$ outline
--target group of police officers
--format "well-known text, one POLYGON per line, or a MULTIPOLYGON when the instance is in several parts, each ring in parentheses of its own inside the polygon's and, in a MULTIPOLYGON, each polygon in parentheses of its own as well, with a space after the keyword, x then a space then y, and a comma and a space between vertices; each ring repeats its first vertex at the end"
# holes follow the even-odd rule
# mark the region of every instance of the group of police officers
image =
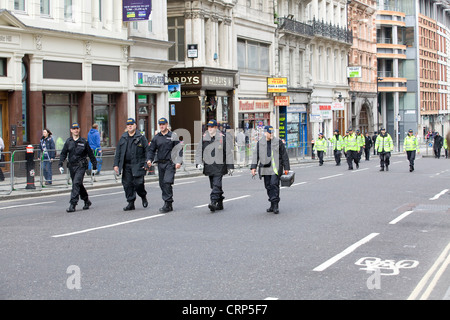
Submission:
MULTIPOLYGON (((175 173, 182 165, 183 147, 176 133, 170 131, 167 118, 158 119, 159 131, 149 143, 137 128, 136 121, 130 117, 126 123, 127 128, 118 142, 114 159, 113 169, 117 175, 122 175, 122 183, 128 205, 122 209, 126 211, 135 210, 136 194, 140 197, 144 208, 148 207, 147 193, 143 182, 149 168, 157 163, 160 187, 164 204, 159 210, 162 214, 173 210, 173 188, 175 173)), ((196 167, 209 177, 211 191, 209 208, 211 212, 223 210, 224 192, 222 188, 222 179, 225 174, 232 174, 234 169, 233 152, 234 140, 233 135, 220 132, 216 119, 207 122, 207 129, 198 145, 195 156, 196 167)), ((251 175, 255 178, 257 169, 260 179, 264 179, 264 184, 270 205, 266 212, 279 213, 280 191, 280 177, 290 170, 289 158, 283 141, 274 136, 274 127, 265 125, 263 137, 257 142, 250 167, 251 175)), ((78 122, 71 125, 71 137, 67 139, 61 152, 59 164, 60 173, 64 173, 63 164, 66 159, 72 182, 72 190, 68 212, 74 212, 80 197, 84 202, 83 210, 87 210, 92 204, 83 183, 84 175, 87 168, 87 157, 91 159, 94 176, 96 173, 97 161, 86 139, 81 137, 78 122)), ((337 129, 330 140, 336 164, 340 166, 341 156, 344 151, 349 170, 353 170, 353 162, 359 168, 362 151, 365 146, 365 138, 358 129, 355 134, 350 127, 343 137, 337 129)), ((375 148, 380 158, 380 171, 389 170, 391 152, 394 148, 391 136, 382 128, 375 142, 375 148)), ((410 129, 404 141, 404 147, 410 167, 410 172, 414 171, 414 160, 419 147, 417 138, 410 129)), ((323 157, 328 148, 328 141, 320 132, 319 137, 315 142, 313 149, 317 153, 320 167, 324 164, 323 157)))
MULTIPOLYGON (((127 211, 135 210, 135 202, 137 195, 141 198, 143 207, 148 207, 147 193, 145 189, 144 178, 150 167, 157 163, 161 191, 164 204, 159 210, 162 214, 173 210, 173 186, 176 170, 181 167, 183 156, 183 147, 176 133, 169 130, 167 118, 158 119, 159 131, 149 143, 145 136, 138 130, 135 119, 129 118, 126 123, 127 128, 119 140, 115 154, 113 168, 116 174, 121 176, 126 199, 128 204, 122 210, 127 211)), ((203 170, 203 174, 209 177, 211 191, 209 209, 213 212, 224 209, 223 200, 222 177, 227 174, 231 175, 234 169, 233 152, 234 140, 232 135, 223 133, 218 128, 217 120, 210 120, 207 124, 207 129, 198 145, 195 160, 197 169, 203 170)), ((274 128, 267 125, 264 129, 265 135, 257 144, 251 169, 252 175, 256 176, 256 168, 259 167, 260 178, 264 177, 264 183, 271 205, 267 212, 279 213, 279 202, 280 176, 290 169, 288 155, 283 142, 279 139, 274 137, 274 128)), ((67 139, 62 150, 59 163, 60 172, 64 173, 63 165, 66 158, 72 181, 72 189, 69 207, 66 212, 75 212, 80 197, 84 202, 84 210, 88 209, 92 204, 83 183, 84 175, 87 168, 87 157, 91 159, 94 176, 97 171, 97 161, 86 139, 81 137, 79 123, 73 123, 71 127, 71 137, 67 139)))

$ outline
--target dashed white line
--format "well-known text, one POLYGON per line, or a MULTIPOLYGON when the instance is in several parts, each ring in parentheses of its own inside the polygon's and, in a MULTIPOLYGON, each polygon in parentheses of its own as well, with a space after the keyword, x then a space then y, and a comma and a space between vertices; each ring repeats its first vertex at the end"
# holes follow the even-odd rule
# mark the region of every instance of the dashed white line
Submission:
POLYGON ((331 178, 341 176, 344 174, 337 174, 335 175, 328 176, 320 178, 318 179, 321 180, 322 180, 331 178))
POLYGON ((413 212, 414 211, 407 211, 405 212, 395 219, 388 223, 391 224, 396 224, 396 223, 404 218, 413 212))
POLYGON ((436 200, 441 196, 449 191, 449 189, 444 189, 444 190, 437 194, 428 200, 436 200))
POLYGON ((379 233, 371 233, 371 234, 350 246, 340 253, 313 269, 313 271, 323 271, 336 262, 342 258, 349 254, 355 250, 360 246, 368 242, 375 237, 379 235, 379 233))
MULTIPOLYGON (((246 195, 238 197, 235 198, 227 199, 222 202, 225 202, 232 201, 244 198, 250 197, 250 195, 246 195)), ((202 205, 196 206, 193 208, 200 208, 208 206, 210 204, 204 204, 202 205)))
POLYGON ((54 203, 57 201, 47 201, 49 202, 32 203, 28 204, 16 205, 5 207, 1 207, 0 210, 4 210, 9 209, 21 207, 33 206, 47 204, 54 203))

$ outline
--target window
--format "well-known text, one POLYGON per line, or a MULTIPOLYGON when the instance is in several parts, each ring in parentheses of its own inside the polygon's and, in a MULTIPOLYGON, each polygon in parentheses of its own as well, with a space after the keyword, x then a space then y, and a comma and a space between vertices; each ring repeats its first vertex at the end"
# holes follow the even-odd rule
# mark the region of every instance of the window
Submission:
POLYGON ((181 61, 185 61, 185 42, 184 31, 185 33, 184 26, 184 17, 174 17, 172 18, 168 18, 168 35, 169 41, 175 42, 175 45, 169 49, 169 60, 181 61))
POLYGON ((52 132, 56 150, 61 150, 66 140, 70 135, 70 124, 78 121, 77 117, 78 107, 78 99, 76 94, 68 93, 43 93, 43 101, 44 127, 49 128, 52 132))
POLYGON ((50 0, 40 0, 40 11, 41 15, 50 16, 50 0))
POLYGON ((14 10, 25 11, 25 0, 14 0, 14 10))
MULTIPOLYGON (((4 77, 7 76, 7 59, 5 58, 0 58, 0 77, 4 77)), ((1 113, 1 109, 0 111, 1 113)))
POLYGON ((238 69, 242 72, 256 74, 270 74, 269 53, 269 45, 252 41, 242 40, 244 39, 238 39, 238 69))
MULTIPOLYGON (((115 114, 116 106, 116 99, 115 95, 111 94, 93 94, 92 99, 93 121, 99 125, 98 129, 100 134, 101 144, 102 147, 106 147, 114 146, 115 142, 114 137, 116 136, 115 127, 114 125, 116 120, 115 114)), ((124 127, 119 129, 125 129, 124 127)))
POLYGON ((73 14, 72 9, 72 0, 64 0, 64 19, 67 21, 72 21, 73 14))

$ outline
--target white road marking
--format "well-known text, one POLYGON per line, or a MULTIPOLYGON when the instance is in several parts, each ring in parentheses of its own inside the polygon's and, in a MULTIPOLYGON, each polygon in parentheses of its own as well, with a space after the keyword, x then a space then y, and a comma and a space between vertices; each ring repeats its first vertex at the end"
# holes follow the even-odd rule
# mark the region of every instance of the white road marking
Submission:
POLYGON ((328 176, 320 178, 318 179, 321 180, 322 180, 331 178, 341 176, 344 174, 337 174, 335 175, 328 176))
POLYGON ((419 299, 424 300, 428 298, 429 295, 433 289, 439 278, 445 270, 450 263, 450 256, 449 252, 450 250, 450 242, 430 269, 428 271, 407 299, 408 300, 412 300, 416 299, 425 286, 432 275, 441 263, 442 263, 441 267, 439 268, 430 284, 426 290, 419 299))
MULTIPOLYGON (((238 197, 225 200, 222 202, 226 202, 240 199, 249 197, 252 195, 246 195, 238 197)), ((202 205, 196 206, 193 208, 199 208, 208 206, 210 204, 204 204, 202 205)))
POLYGON ((268 297, 263 300, 277 300, 280 298, 272 297, 268 297))
POLYGON ((449 189, 444 189, 444 190, 437 194, 428 200, 436 200, 441 196, 449 191, 449 189))
POLYGON ((47 201, 49 202, 32 203, 28 204, 16 205, 5 207, 0 207, 0 210, 4 210, 9 209, 21 207, 33 206, 47 204, 54 203, 57 201, 47 201))
POLYGON ((110 228, 122 225, 141 221, 159 217, 164 216, 164 214, 157 214, 157 215, 131 220, 126 221, 118 223, 102 226, 83 230, 64 234, 56 235, 52 236, 53 238, 57 238, 70 236, 93 231, 103 229, 110 228))
POLYGON ((375 237, 379 235, 379 233, 372 233, 354 244, 350 246, 340 253, 313 269, 313 271, 323 271, 336 262, 342 258, 349 254, 355 250, 360 246, 368 242, 375 237))
POLYGON ((407 211, 405 212, 395 219, 388 223, 391 224, 396 224, 396 223, 404 218, 413 212, 414 211, 407 211))
POLYGON ((91 198, 105 196, 118 194, 122 194, 125 192, 123 191, 119 191, 121 192, 108 193, 104 194, 90 195, 89 194, 89 198, 91 198))
POLYGON ((362 169, 352 170, 351 172, 353 173, 367 170, 370 168, 364 168, 362 169))

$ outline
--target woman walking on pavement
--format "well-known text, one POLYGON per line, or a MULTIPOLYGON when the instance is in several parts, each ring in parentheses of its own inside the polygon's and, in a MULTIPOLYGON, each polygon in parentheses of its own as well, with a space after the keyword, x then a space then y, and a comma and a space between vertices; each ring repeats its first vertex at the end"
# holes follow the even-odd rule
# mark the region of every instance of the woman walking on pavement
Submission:
POLYGON ((47 128, 43 130, 43 135, 40 141, 40 149, 42 153, 42 157, 43 173, 45 181, 45 185, 52 185, 52 162, 55 158, 56 154, 55 143, 52 137, 52 132, 47 128))

